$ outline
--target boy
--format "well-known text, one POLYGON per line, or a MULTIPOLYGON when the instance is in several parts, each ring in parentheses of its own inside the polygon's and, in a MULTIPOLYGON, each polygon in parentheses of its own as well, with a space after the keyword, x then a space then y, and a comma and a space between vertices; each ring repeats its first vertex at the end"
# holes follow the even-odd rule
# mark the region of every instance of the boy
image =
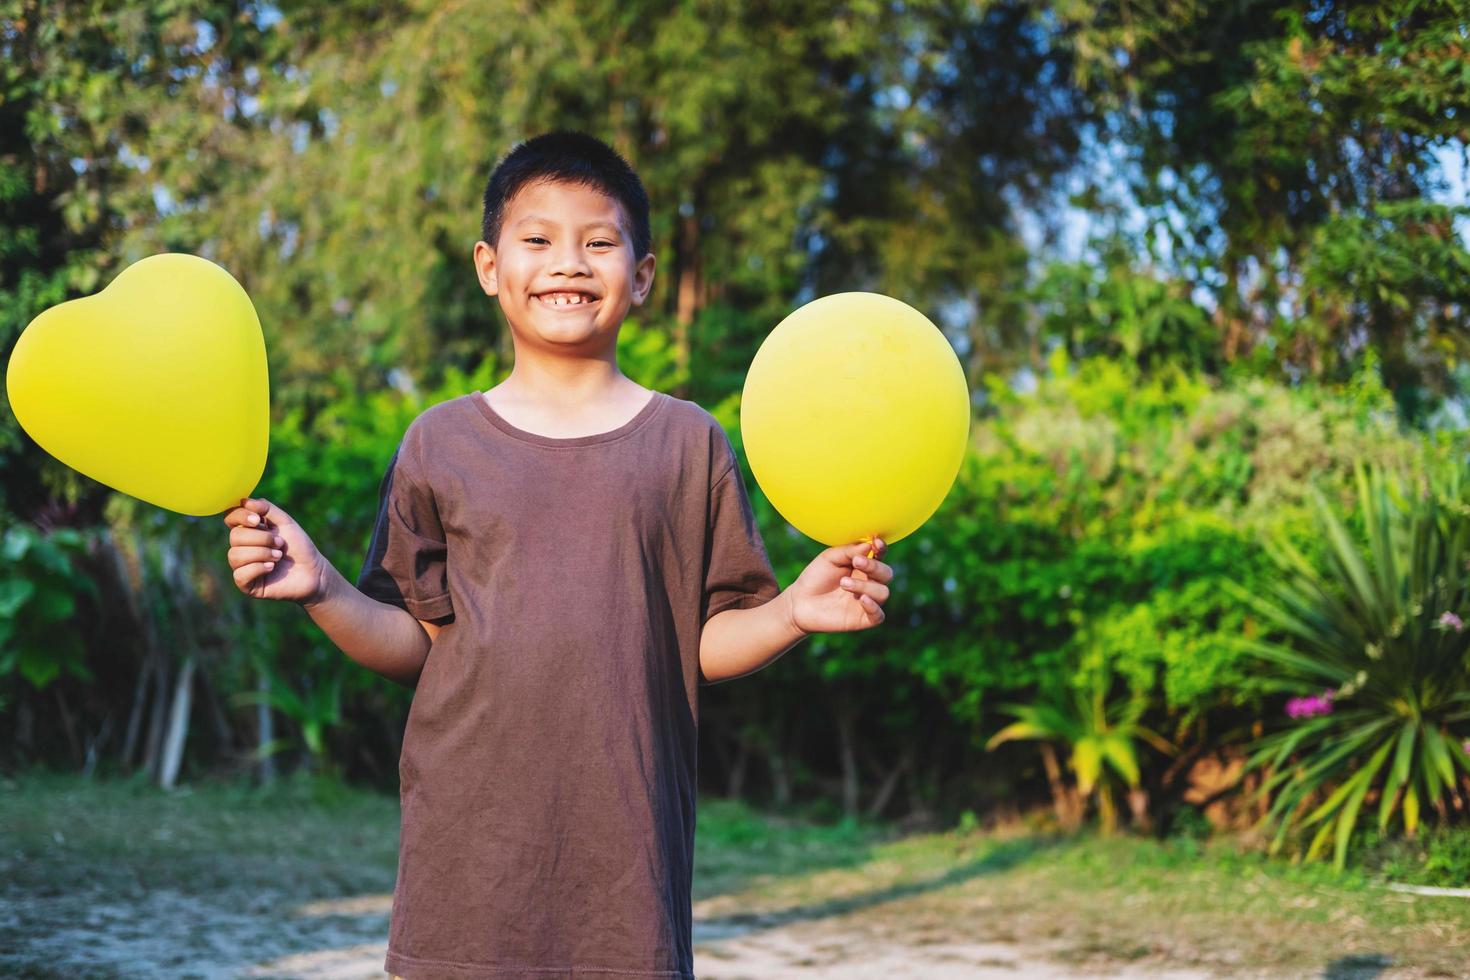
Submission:
MULTIPOLYGON (((248 498, 226 515, 236 586, 253 597, 296 600, 348 657, 415 690, 400 755, 402 829, 386 970, 411 980, 559 976, 692 977, 691 883, 696 785, 697 687, 758 671, 811 632, 859 630, 880 624, 892 576, 880 541, 824 549, 785 592, 775 582, 728 438, 714 418, 696 404, 643 388, 619 373, 615 353, 618 330, 630 307, 644 303, 653 281, 647 198, 638 176, 608 145, 581 133, 551 133, 520 143, 490 176, 474 263, 483 292, 498 299, 512 332, 516 360, 505 382, 430 407, 411 423, 385 473, 372 543, 354 589, 324 558, 290 516, 269 501, 248 498)), ((834 473, 833 493, 860 492, 861 480, 834 473)))

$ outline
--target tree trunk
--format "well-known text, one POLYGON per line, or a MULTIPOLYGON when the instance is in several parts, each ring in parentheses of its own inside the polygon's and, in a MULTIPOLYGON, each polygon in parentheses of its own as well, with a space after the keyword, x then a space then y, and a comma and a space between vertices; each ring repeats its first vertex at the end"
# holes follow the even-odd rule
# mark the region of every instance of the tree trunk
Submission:
POLYGON ((136 754, 142 729, 142 721, 147 705, 148 687, 153 663, 153 659, 150 652, 145 652, 135 684, 124 741, 121 752, 121 768, 124 773, 132 771, 133 761, 136 754))
POLYGON ((857 763, 855 724, 856 711, 848 706, 839 706, 835 714, 836 727, 839 740, 839 748, 842 777, 842 795, 844 814, 849 818, 856 818, 859 813, 861 778, 857 763))
POLYGON ((18 701, 16 720, 16 746, 27 754, 34 748, 34 711, 22 688, 18 701))
MULTIPOLYGON (((192 658, 184 657, 185 663, 176 670, 170 670, 174 658, 168 644, 158 642, 153 711, 151 715, 147 752, 147 771, 151 780, 165 786, 165 772, 169 738, 173 731, 172 719, 179 706, 177 691, 192 687, 183 681, 192 681, 192 658), (188 667, 189 675, 184 676, 183 665, 188 667), (170 697, 170 686, 174 688, 175 694, 170 697)), ((166 617, 168 608, 179 610, 183 604, 183 597, 179 587, 180 558, 175 540, 165 535, 157 541, 159 560, 159 576, 155 586, 163 596, 173 597, 173 602, 150 602, 145 595, 149 616, 153 618, 157 637, 161 642, 163 631, 158 616, 166 617)), ((175 630, 169 638, 176 645, 179 640, 175 630)))
POLYGON ((926 794, 926 788, 938 785, 936 773, 939 764, 937 760, 932 760, 927 774, 922 765, 916 763, 910 766, 905 781, 908 802, 908 812, 904 819, 913 825, 928 825, 934 818, 935 812, 931 804, 931 796, 926 794))
POLYGON ((97 736, 87 739, 85 758, 82 775, 89 778, 94 774, 97 760, 111 733, 113 717, 110 713, 105 716, 97 736))
POLYGON ((675 366, 681 376, 687 376, 690 360, 691 326, 697 314, 700 294, 699 219, 697 210, 692 210, 680 218, 677 237, 678 273, 675 316, 674 347, 675 366))
POLYGON ((1043 762, 1053 800, 1054 810, 1061 825, 1068 831, 1074 831, 1081 826, 1081 801, 1076 792, 1065 784, 1055 749, 1051 744, 1043 741, 1040 745, 1043 762))
POLYGON ((262 784, 272 783, 277 776, 273 752, 268 749, 274 738, 272 709, 265 699, 269 689, 268 679, 263 671, 258 675, 256 687, 259 698, 256 705, 256 714, 258 737, 257 753, 258 759, 258 776, 262 784))
POLYGON ((195 667, 195 657, 191 655, 185 659, 178 673, 176 688, 172 702, 167 736, 165 741, 158 782, 163 789, 172 789, 176 783, 187 733, 192 702, 192 684, 195 667))
MULTIPOLYGON (((272 709, 265 699, 269 689, 269 679, 263 665, 257 675, 256 689, 259 697, 256 704, 258 776, 262 785, 270 784, 275 780, 277 773, 273 754, 269 754, 265 751, 274 738, 272 709)), ((250 613, 253 623, 253 631, 256 641, 256 650, 262 666, 266 661, 267 639, 263 619, 252 607, 250 613)))
POLYGON ((1105 782, 1100 782, 1096 787, 1099 808, 1101 832, 1103 836, 1111 836, 1117 828, 1117 811, 1111 787, 1105 782))
POLYGON ((217 744, 222 757, 233 762, 235 758, 235 733, 224 710, 219 696, 206 671, 201 670, 198 677, 200 695, 207 709, 217 744))
POLYGON ((888 771, 868 807, 867 811, 868 817, 876 818, 880 817, 897 788, 902 777, 912 763, 912 748, 908 748, 904 752, 898 762, 888 771))
POLYGON ((791 776, 789 760, 786 752, 779 746, 770 751, 768 755, 768 763, 772 780, 773 798, 774 804, 781 807, 789 806, 792 800, 791 776))
POLYGON ((159 777, 159 766, 166 725, 169 702, 169 682, 168 666, 164 652, 160 649, 154 657, 153 691, 148 732, 142 766, 151 781, 159 777))
POLYGON ((750 746, 745 734, 741 733, 736 735, 736 751, 734 760, 730 767, 727 784, 727 798, 732 799, 741 799, 743 791, 745 776, 747 771, 750 754, 750 746))
POLYGON ((74 765, 80 768, 84 763, 84 753, 77 735, 75 720, 66 702, 62 689, 61 683, 57 682, 52 687, 68 745, 74 765))
POLYGON ((120 765, 124 773, 130 772, 137 752, 148 698, 148 683, 152 674, 154 646, 150 619, 143 614, 131 566, 123 550, 109 531, 105 541, 114 566, 114 573, 126 607, 143 640, 143 650, 135 683, 121 750, 120 765))
POLYGON ((1146 789, 1140 787, 1129 789, 1127 793, 1127 801, 1130 812, 1131 824, 1136 830, 1147 832, 1153 827, 1149 811, 1149 795, 1146 789))
POLYGON ((771 779, 773 804, 780 806, 788 805, 791 801, 790 770, 788 755, 785 745, 784 728, 778 713, 775 720, 763 727, 749 726, 746 733, 765 763, 771 779))

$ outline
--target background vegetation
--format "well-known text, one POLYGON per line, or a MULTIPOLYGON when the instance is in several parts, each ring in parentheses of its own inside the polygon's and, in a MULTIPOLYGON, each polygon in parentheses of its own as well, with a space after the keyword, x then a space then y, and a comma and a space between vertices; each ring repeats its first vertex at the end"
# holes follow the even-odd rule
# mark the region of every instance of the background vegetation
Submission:
MULTIPOLYGON (((282 502, 349 577, 363 560, 379 477, 407 423, 434 402, 496 383, 510 368, 509 333, 469 267, 487 170, 518 139, 562 125, 600 134, 634 161, 650 191, 659 275, 652 300, 619 339, 626 374, 713 410, 736 440, 743 374, 764 334, 800 303, 835 290, 876 289, 924 309, 952 340, 975 392, 973 441, 955 488, 931 523, 891 551, 900 581, 881 631, 814 638, 754 678, 704 690, 701 774, 708 794, 930 824, 1042 806, 1068 827, 1090 819, 1172 833, 1266 823, 1279 847, 1405 860, 1393 842, 1429 823, 1443 875, 1457 875, 1470 785, 1466 457, 1470 32, 1458 2, 982 2, 714 3, 303 2, 0 0, 0 350, 44 307, 99 289, 131 262, 159 250, 195 251, 227 266, 256 301, 270 354, 273 444, 260 495, 282 502)), ((28 440, 6 407, 0 415, 0 764, 146 774, 161 783, 302 768, 390 790, 409 694, 346 660, 298 609, 248 601, 229 581, 220 524, 142 506, 59 465, 28 440)), ((815 547, 780 521, 746 473, 767 545, 785 583, 815 547)))

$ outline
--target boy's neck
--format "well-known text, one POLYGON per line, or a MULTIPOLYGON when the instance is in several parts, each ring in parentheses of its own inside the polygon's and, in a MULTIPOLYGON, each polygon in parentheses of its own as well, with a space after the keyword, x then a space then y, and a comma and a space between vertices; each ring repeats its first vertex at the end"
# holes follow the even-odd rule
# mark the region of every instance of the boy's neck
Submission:
POLYGON ((615 361, 596 358, 543 358, 518 356, 508 377, 491 390, 493 400, 555 410, 559 413, 576 413, 583 410, 598 411, 647 390, 622 374, 615 361))

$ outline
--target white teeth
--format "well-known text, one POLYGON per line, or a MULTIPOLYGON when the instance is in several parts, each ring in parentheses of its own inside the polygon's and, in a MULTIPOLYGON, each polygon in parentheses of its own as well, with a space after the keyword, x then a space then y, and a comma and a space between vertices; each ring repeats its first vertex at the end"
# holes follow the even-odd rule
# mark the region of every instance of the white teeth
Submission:
POLYGON ((593 299, 580 294, 548 294, 541 297, 543 301, 552 305, 579 305, 585 302, 592 302, 593 299))

